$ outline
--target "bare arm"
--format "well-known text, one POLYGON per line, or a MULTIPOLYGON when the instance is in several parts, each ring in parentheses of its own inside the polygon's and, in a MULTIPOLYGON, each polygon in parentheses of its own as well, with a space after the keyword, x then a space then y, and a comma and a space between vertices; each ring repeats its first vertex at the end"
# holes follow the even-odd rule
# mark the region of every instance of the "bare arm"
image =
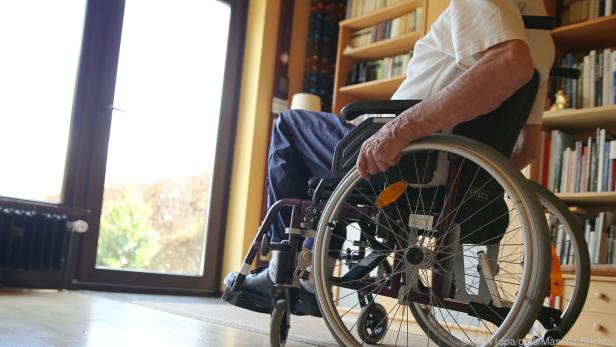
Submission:
POLYGON ((401 151, 410 141, 445 128, 450 128, 462 122, 468 121, 494 110, 506 99, 531 79, 533 74, 533 64, 528 45, 520 40, 512 40, 493 46, 486 50, 482 56, 474 65, 448 86, 409 109, 388 123, 362 145, 357 165, 362 177, 368 179, 369 175, 384 171, 397 163, 401 151))

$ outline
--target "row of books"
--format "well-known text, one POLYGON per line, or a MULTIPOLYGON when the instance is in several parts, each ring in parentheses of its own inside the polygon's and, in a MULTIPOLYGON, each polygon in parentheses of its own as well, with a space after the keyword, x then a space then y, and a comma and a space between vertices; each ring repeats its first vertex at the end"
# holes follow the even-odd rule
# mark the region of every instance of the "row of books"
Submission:
POLYGON ((376 10, 408 0, 347 0, 346 15, 347 19, 371 12, 376 10))
POLYGON ((355 64, 350 72, 347 80, 347 84, 355 84, 403 75, 413 53, 412 51, 408 54, 402 54, 391 57, 387 57, 379 60, 362 62, 355 64))
POLYGON ((611 133, 603 129, 596 129, 596 136, 589 136, 582 140, 577 140, 570 135, 559 130, 554 130, 542 133, 542 149, 540 154, 539 177, 543 186, 554 192, 566 193, 585 192, 598 192, 615 191, 616 179, 616 141, 611 133))
POLYGON ((379 41, 396 37, 403 34, 424 29, 423 28, 423 7, 419 7, 414 11, 399 17, 357 31, 353 33, 349 45, 350 48, 354 48, 364 46, 379 41))
POLYGON ((564 25, 587 20, 593 19, 604 16, 608 16, 616 13, 616 0, 564 0, 562 4, 561 20, 561 24, 564 25))
MULTIPOLYGON (((614 225, 614 216, 612 212, 608 211, 602 211, 597 214, 595 218, 585 218, 584 223, 584 236, 588 249, 591 264, 616 264, 616 225, 614 225)), ((551 244, 555 249, 560 261, 561 265, 574 264, 574 251, 572 248, 570 235, 566 232, 565 228, 555 216, 548 213, 546 216, 551 235, 551 244)))
POLYGON ((563 67, 574 68, 581 70, 581 75, 579 79, 558 79, 556 86, 557 89, 562 89, 569 98, 569 105, 574 108, 581 108, 601 106, 606 106, 616 104, 616 49, 606 49, 602 50, 592 50, 586 55, 580 55, 569 53, 562 56, 559 65, 563 67))

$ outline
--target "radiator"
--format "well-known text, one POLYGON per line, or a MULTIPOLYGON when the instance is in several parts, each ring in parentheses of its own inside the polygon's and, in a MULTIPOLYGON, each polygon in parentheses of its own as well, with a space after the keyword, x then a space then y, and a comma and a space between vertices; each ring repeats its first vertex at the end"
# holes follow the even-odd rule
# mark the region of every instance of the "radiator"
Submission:
POLYGON ((41 203, 0 197, 0 285, 42 288, 66 288, 70 275, 67 270, 70 259, 70 245, 73 232, 84 233, 88 227, 86 222, 78 219, 88 216, 89 211, 52 204, 41 203))
POLYGON ((59 213, 48 213, 32 210, 18 208, 2 207, 0 211, 0 268, 5 270, 38 271, 61 270, 66 262, 70 233, 67 227, 68 215, 59 213))

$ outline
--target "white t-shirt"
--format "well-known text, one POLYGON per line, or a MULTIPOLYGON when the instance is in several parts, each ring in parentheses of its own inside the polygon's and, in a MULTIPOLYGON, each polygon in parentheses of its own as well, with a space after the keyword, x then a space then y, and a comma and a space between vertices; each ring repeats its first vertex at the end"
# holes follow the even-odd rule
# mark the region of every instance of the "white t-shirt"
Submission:
POLYGON ((546 15, 546 11, 542 0, 452 0, 449 6, 433 24, 428 34, 416 43, 412 57, 408 65, 406 78, 391 99, 423 99, 440 90, 452 82, 479 59, 484 51, 497 44, 514 39, 519 39, 528 42, 534 64, 539 73, 540 83, 537 96, 530 115, 527 124, 541 124, 547 88, 547 80, 554 58, 554 46, 549 30, 525 30, 521 15, 546 15))

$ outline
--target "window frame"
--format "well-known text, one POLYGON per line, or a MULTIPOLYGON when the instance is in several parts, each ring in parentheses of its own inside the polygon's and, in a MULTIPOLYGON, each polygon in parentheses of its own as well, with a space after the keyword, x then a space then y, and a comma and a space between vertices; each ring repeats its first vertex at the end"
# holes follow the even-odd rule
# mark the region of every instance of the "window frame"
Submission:
POLYGON ((240 90, 243 49, 248 3, 243 0, 217 0, 229 5, 231 10, 225 71, 219 121, 217 145, 212 180, 210 201, 217 202, 209 204, 208 221, 206 233, 204 266, 201 276, 177 275, 120 270, 100 269, 95 268, 106 164, 121 37, 125 0, 88 0, 79 69, 73 106, 69 144, 63 188, 62 201, 64 205, 87 209, 91 211, 89 220, 90 230, 84 234, 74 236, 69 249, 68 270, 71 280, 67 287, 74 289, 93 289, 150 293, 215 295, 219 293, 225 228, 229 195, 234 143, 240 90))

